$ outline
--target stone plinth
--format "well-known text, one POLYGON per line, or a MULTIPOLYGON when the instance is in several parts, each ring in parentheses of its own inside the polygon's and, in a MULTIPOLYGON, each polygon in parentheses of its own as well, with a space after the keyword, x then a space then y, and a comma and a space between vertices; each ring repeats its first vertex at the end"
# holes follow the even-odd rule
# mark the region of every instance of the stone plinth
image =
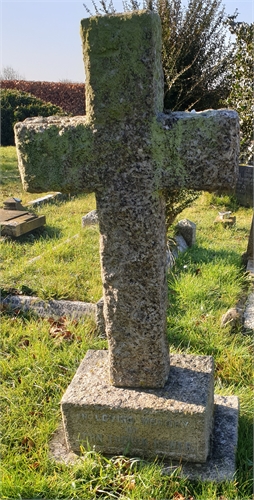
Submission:
POLYGON ((109 367, 107 351, 88 351, 71 383, 62 399, 61 405, 66 438, 68 448, 74 452, 78 452, 81 445, 92 448, 105 454, 126 454, 142 456, 157 456, 202 463, 207 459, 213 422, 213 406, 214 402, 213 387, 213 359, 209 356, 171 355, 171 366, 169 378, 163 389, 136 389, 115 387, 109 384, 109 367))

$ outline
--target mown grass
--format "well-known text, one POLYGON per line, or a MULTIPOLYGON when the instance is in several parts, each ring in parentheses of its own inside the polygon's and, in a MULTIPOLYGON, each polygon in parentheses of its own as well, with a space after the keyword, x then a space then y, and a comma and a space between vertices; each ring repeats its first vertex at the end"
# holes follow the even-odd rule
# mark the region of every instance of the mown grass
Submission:
MULTIPOLYGON (((250 286, 249 280, 241 265, 241 254, 246 250, 252 210, 232 206, 232 199, 204 194, 178 218, 188 217, 197 224, 197 244, 180 256, 168 277, 169 288, 168 331, 171 351, 213 355, 215 360, 215 392, 224 395, 238 395, 240 400, 239 440, 237 454, 237 471, 234 481, 220 483, 192 481, 181 478, 178 468, 167 476, 162 475, 162 463, 122 457, 106 458, 91 450, 83 450, 82 460, 72 465, 59 464, 48 456, 50 440, 60 421, 60 399, 87 350, 107 348, 106 341, 98 337, 95 325, 91 319, 77 323, 68 321, 63 324, 58 335, 53 335, 50 321, 16 311, 3 310, 1 323, 2 381, 2 499, 79 499, 112 498, 150 500, 183 499, 207 500, 252 499, 252 415, 253 411, 252 372, 252 332, 242 333, 241 326, 220 328, 221 315, 245 296, 250 286), (219 209, 233 207, 237 220, 235 227, 227 229, 213 223, 219 209)), ((52 297, 96 301, 101 297, 101 287, 97 227, 81 229, 81 216, 95 207, 94 196, 74 196, 70 199, 37 209, 47 217, 47 226, 43 230, 14 241, 4 237, 1 242, 3 294, 12 291, 48 298, 52 297)), ((5 172, 2 197, 14 196, 22 198, 23 204, 37 196, 23 193, 17 173, 17 164, 14 148, 1 148, 2 166, 5 172)))

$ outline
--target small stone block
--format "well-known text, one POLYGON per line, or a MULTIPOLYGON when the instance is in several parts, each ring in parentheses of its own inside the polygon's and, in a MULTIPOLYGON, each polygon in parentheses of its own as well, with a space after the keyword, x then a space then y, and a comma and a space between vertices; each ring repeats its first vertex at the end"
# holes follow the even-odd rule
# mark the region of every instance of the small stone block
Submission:
POLYGON ((236 217, 234 216, 228 217, 227 219, 225 218, 220 217, 222 216, 217 216, 214 222, 215 223, 220 223, 225 227, 231 226, 235 225, 236 221, 236 217))
POLYGON ((22 200, 17 198, 11 197, 4 201, 3 206, 4 204, 4 210, 25 210, 21 203, 22 200))
POLYGON ((94 210, 90 212, 89 213, 82 217, 82 227, 85 227, 89 225, 98 224, 98 217, 97 210, 94 210))
POLYGON ((121 388, 110 385, 109 380, 108 351, 90 351, 86 355, 61 401, 61 406, 67 446, 70 451, 79 453, 81 444, 85 448, 90 447, 105 454, 125 454, 135 456, 156 456, 201 463, 206 461, 209 451, 210 439, 213 422, 213 407, 214 403, 213 386, 213 359, 209 356, 171 355, 171 364, 169 378, 163 389, 157 389, 121 388))
POLYGON ((176 227, 178 233, 183 237, 189 247, 196 243, 196 224, 187 219, 184 219, 179 221, 176 227))

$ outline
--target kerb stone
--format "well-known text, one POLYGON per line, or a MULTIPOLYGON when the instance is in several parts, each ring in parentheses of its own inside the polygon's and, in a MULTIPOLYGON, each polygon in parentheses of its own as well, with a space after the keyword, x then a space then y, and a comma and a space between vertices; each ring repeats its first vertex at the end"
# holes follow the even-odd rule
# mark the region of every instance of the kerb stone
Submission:
POLYGON ((146 389, 118 388, 109 384, 109 370, 108 353, 104 351, 93 351, 89 350, 63 397, 61 403, 66 438, 68 448, 75 452, 79 452, 81 445, 90 446, 105 454, 126 454, 142 456, 156 456, 173 458, 202 463, 206 461, 208 455, 213 419, 213 405, 214 401, 213 386, 213 359, 209 356, 171 355, 171 367, 169 379, 162 389, 146 389))

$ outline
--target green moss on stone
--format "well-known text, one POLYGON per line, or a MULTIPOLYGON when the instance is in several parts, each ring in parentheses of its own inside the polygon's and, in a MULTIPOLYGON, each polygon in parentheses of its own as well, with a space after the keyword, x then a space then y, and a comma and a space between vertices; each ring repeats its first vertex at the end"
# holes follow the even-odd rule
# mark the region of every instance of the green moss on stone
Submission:
POLYGON ((38 123, 36 127, 22 126, 22 132, 19 138, 19 166, 24 186, 31 192, 37 192, 51 190, 61 190, 65 192, 93 191, 93 186, 90 185, 93 174, 92 160, 93 140, 93 134, 91 128, 83 118, 82 123, 75 120, 63 119, 50 124, 47 120, 41 121, 41 125, 38 123))
POLYGON ((81 21, 81 34, 83 41, 84 62, 87 76, 86 86, 87 98, 87 112, 90 118, 95 118, 97 124, 104 125, 117 121, 126 122, 134 116, 154 115, 155 112, 162 110, 163 100, 163 82, 160 61, 161 39, 161 28, 159 16, 149 11, 134 12, 110 16, 93 17, 81 21))

